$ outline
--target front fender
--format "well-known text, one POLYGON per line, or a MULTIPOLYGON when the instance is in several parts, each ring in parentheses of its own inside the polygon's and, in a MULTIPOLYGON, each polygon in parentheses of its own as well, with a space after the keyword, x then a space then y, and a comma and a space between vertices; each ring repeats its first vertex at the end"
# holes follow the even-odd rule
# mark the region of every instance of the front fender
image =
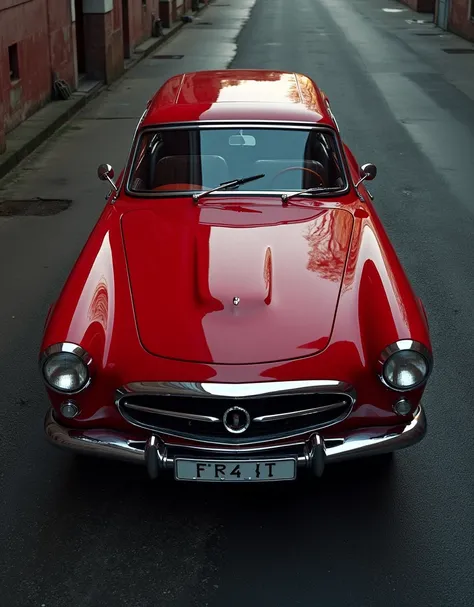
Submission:
POLYGON ((109 206, 90 235, 86 245, 81 252, 55 304, 51 307, 46 320, 41 351, 56 343, 68 342, 80 345, 97 361, 101 361, 101 368, 106 364, 108 350, 113 331, 115 312, 116 291, 114 269, 114 251, 121 250, 113 246, 114 231, 109 229, 115 213, 114 207, 109 206))

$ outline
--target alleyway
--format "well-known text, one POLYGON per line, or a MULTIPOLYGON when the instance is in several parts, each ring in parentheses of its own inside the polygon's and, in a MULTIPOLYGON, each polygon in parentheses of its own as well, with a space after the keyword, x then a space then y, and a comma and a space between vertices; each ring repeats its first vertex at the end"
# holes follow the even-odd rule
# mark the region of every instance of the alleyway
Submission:
POLYGON ((472 358, 474 285, 474 54, 445 53, 443 49, 473 47, 450 34, 431 36, 433 25, 406 21, 422 18, 394 0, 218 0, 166 44, 103 94, 0 184, 0 200, 41 198, 62 200, 40 216, 5 215, 0 204, 0 507, 0 607, 315 607, 461 607, 474 605, 473 427, 474 423, 472 358), (430 433, 418 447, 399 453, 390 475, 369 463, 336 466, 315 486, 300 483, 275 487, 211 487, 149 482, 145 471, 111 462, 79 460, 46 444, 42 424, 47 401, 36 366, 44 318, 101 211, 108 188, 95 177, 98 164, 109 161, 118 176, 127 154, 135 127, 148 99, 169 76, 179 72, 228 67, 302 71, 316 80, 328 95, 342 133, 361 163, 375 162, 379 175, 370 187, 381 217, 414 286, 428 310, 437 366, 425 397, 430 433), (385 12, 382 8, 403 8, 405 12, 385 12))

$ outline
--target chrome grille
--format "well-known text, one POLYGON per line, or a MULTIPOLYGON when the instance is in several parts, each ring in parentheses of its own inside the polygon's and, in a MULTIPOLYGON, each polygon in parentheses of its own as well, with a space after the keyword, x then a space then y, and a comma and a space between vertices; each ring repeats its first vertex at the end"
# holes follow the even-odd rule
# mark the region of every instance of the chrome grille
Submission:
POLYGON ((116 403, 121 414, 128 422, 154 431, 201 440, 231 443, 238 443, 272 439, 298 434, 332 425, 341 421, 349 415, 355 401, 355 395, 350 385, 339 382, 312 382, 316 385, 300 387, 301 382, 286 382, 283 390, 275 390, 276 383, 268 382, 268 393, 263 393, 262 384, 253 384, 255 388, 242 389, 242 384, 235 384, 247 395, 238 397, 226 395, 234 393, 230 384, 176 384, 140 383, 127 385, 118 392, 116 403), (244 427, 244 420, 248 420, 248 427, 244 427), (234 430, 235 419, 242 427, 236 425, 234 430), (220 389, 214 386, 225 387, 220 389))

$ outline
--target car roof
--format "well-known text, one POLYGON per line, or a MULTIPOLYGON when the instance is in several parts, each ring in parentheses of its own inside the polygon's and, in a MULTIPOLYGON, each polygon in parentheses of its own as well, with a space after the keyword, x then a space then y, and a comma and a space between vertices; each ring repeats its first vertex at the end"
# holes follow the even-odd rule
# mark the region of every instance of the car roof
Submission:
POLYGON ((179 74, 167 80, 150 101, 141 122, 141 126, 188 122, 219 121, 272 121, 317 123, 337 128, 327 104, 326 96, 311 79, 302 74, 280 71, 258 70, 211 70, 179 74))

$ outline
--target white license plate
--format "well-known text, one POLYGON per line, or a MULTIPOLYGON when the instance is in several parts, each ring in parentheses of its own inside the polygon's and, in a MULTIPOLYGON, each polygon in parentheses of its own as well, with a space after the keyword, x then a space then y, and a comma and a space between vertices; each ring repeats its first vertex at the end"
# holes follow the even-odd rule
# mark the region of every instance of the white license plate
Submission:
POLYGON ((183 480, 213 482, 253 482, 294 480, 296 476, 296 459, 264 460, 257 461, 207 460, 175 459, 175 480, 183 480))

